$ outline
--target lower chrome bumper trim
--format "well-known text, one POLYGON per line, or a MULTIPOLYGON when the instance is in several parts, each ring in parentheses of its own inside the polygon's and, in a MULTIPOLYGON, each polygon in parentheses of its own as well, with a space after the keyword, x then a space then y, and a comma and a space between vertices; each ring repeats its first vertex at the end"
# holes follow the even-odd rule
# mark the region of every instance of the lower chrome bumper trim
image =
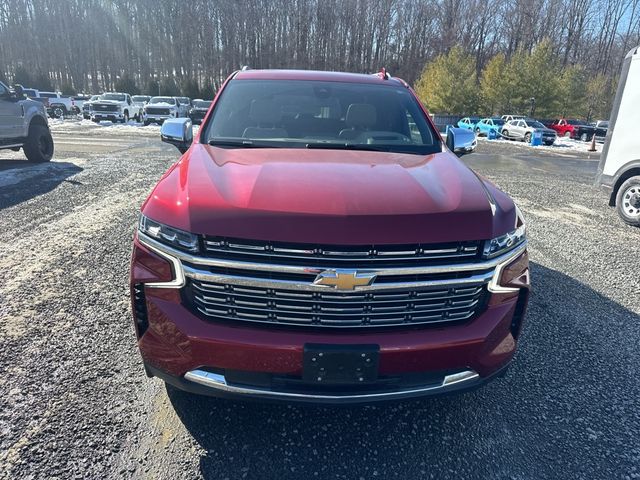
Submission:
POLYGON ((431 393, 445 392, 454 385, 458 387, 466 383, 471 383, 480 378, 479 374, 471 369, 445 376, 441 384, 410 388, 403 390, 384 392, 341 395, 319 394, 288 392, 276 391, 246 386, 241 386, 228 384, 223 374, 222 375, 197 369, 187 372, 184 376, 185 380, 192 382, 217 390, 232 394, 261 397, 296 400, 330 400, 337 401, 342 400, 347 401, 360 400, 364 401, 371 400, 381 400, 431 393))

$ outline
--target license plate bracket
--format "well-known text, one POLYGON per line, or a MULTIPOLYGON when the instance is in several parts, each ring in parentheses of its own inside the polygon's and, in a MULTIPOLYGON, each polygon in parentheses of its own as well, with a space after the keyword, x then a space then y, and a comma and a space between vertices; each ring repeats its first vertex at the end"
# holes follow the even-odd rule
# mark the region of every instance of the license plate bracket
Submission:
POLYGON ((329 385, 352 384, 363 384, 375 382, 378 377, 379 355, 379 345, 369 344, 347 345, 323 344, 305 344, 303 354, 303 381, 312 383, 329 385))

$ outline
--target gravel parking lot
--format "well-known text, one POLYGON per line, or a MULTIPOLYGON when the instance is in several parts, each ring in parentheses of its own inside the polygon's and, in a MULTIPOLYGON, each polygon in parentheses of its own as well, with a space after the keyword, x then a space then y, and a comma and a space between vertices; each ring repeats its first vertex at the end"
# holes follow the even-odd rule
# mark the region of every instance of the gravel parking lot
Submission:
POLYGON ((506 376, 480 390, 458 396, 365 407, 321 408, 229 402, 168 391, 161 381, 144 376, 130 318, 127 282, 130 245, 139 206, 162 173, 179 158, 177 150, 158 141, 158 127, 102 126, 69 122, 53 124, 57 153, 51 164, 32 166, 20 154, 0 150, 0 478, 142 478, 155 479, 230 478, 374 478, 623 479, 640 478, 640 333, 640 230, 623 225, 593 184, 599 155, 574 149, 540 150, 509 142, 480 142, 477 152, 464 160, 513 196, 528 220, 534 291, 518 356, 506 376))

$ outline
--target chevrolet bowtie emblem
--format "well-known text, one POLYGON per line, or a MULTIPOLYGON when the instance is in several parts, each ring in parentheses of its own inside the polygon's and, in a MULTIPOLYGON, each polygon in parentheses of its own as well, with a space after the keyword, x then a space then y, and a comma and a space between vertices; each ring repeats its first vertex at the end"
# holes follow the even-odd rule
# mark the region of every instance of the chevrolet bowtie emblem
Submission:
POLYGON ((326 270, 319 274, 314 281, 314 285, 321 285, 330 286, 340 290, 353 290, 358 286, 368 286, 376 279, 376 274, 360 273, 354 270, 349 270, 337 269, 335 270, 326 270))

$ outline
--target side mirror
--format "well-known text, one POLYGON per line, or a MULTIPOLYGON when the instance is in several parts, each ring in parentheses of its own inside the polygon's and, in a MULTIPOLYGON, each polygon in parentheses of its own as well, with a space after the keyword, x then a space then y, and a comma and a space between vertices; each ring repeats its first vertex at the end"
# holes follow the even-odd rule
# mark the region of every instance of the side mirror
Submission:
POLYGON ((193 140, 193 128, 191 120, 187 118, 166 119, 161 128, 161 141, 175 145, 182 154, 186 152, 190 146, 193 140))
POLYGON ((465 154, 470 153, 476 148, 477 140, 474 132, 466 129, 451 127, 447 129, 446 144, 449 149, 459 157, 465 154))

